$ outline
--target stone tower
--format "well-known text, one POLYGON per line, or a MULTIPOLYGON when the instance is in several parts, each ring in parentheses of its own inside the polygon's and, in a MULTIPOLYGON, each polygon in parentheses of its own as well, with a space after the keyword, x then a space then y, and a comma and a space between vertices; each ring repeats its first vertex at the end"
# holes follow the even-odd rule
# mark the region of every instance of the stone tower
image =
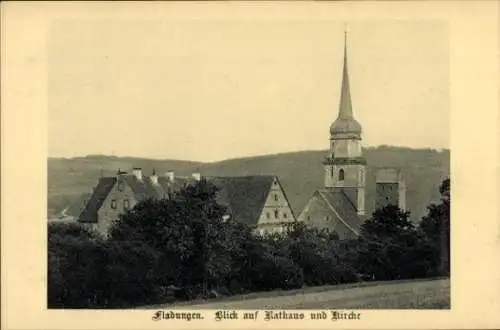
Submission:
POLYGON ((402 171, 396 168, 382 168, 377 171, 376 176, 376 186, 375 209, 379 209, 389 204, 397 205, 401 210, 406 210, 406 186, 401 172, 402 171))
POLYGON ((333 188, 341 188, 346 194, 356 208, 358 215, 365 215, 365 191, 366 161, 362 155, 361 138, 362 131, 361 126, 354 117, 353 114, 350 92, 347 61, 347 34, 345 34, 344 56, 342 82, 340 101, 338 116, 330 127, 330 150, 324 161, 324 185, 326 189, 333 188))

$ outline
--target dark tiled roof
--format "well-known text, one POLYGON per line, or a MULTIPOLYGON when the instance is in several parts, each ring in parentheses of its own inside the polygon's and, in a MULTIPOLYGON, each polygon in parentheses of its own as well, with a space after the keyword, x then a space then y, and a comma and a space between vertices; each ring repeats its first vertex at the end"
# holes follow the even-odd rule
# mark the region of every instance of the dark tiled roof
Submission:
MULTIPOLYGON (((207 177, 207 181, 212 182, 219 190, 217 197, 217 202, 226 207, 235 220, 250 225, 256 225, 263 208, 270 189, 275 177, 273 176, 245 176, 243 177, 207 177)), ((122 175, 120 179, 127 183, 131 188, 134 193, 135 197, 138 201, 148 198, 165 198, 168 194, 178 191, 187 185, 195 183, 195 179, 190 177, 175 177, 172 183, 167 177, 158 177, 158 184, 154 184, 149 177, 143 176, 142 180, 138 180, 134 175, 122 175)), ((101 179, 84 211, 80 217, 80 221, 96 221, 98 211, 117 179, 113 177, 101 178, 101 179)))
POLYGON ((92 193, 84 193, 86 194, 82 194, 79 198, 69 205, 69 206, 66 211, 66 214, 72 216, 78 217, 84 209, 86 205, 88 200, 92 197, 92 193))
POLYGON ((270 189, 275 177, 273 176, 246 176, 242 177, 223 177, 209 178, 208 180, 216 185, 220 189, 219 194, 219 202, 223 205, 228 206, 234 219, 239 222, 252 226, 256 225, 266 201, 270 189))
POLYGON ((359 234, 360 229, 363 223, 363 219, 358 216, 356 208, 346 195, 340 187, 336 189, 323 189, 318 191, 319 193, 325 200, 337 213, 346 226, 357 234, 359 234))
POLYGON ((97 222, 97 213, 100 208, 111 190, 118 179, 115 177, 104 177, 99 179, 98 185, 96 187, 91 197, 82 213, 80 214, 79 221, 86 222, 97 222))
POLYGON ((131 188, 137 201, 141 201, 150 198, 161 198, 161 191, 159 192, 157 188, 155 188, 149 177, 143 176, 140 181, 135 175, 125 175, 120 178, 128 184, 131 188))

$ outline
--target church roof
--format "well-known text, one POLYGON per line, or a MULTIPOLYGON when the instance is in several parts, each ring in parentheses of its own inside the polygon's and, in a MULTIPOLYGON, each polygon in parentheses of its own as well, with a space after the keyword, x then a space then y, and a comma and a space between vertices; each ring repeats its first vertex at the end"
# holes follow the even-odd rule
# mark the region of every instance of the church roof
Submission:
POLYGON ((351 98, 350 91, 348 70, 347 57, 347 37, 345 37, 343 70, 342 83, 338 117, 330 127, 330 133, 333 138, 348 135, 355 138, 361 138, 362 129, 360 124, 354 119, 353 115, 351 98))
POLYGON ((364 219, 358 215, 355 207, 345 192, 340 188, 331 188, 325 189, 318 190, 319 195, 326 201, 331 210, 337 214, 339 219, 352 231, 356 234, 359 234, 360 229, 364 221, 364 219))

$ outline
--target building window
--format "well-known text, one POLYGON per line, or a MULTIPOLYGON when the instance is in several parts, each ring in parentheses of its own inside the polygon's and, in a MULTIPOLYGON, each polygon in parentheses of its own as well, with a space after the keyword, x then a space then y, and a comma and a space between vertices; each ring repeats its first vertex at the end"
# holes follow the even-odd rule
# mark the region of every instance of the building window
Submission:
POLYGON ((307 217, 307 221, 310 221, 311 219, 309 215, 307 217))
POLYGON ((124 203, 124 209, 127 210, 128 210, 130 206, 129 201, 128 199, 125 199, 123 203, 124 203))
POLYGON ((330 167, 330 175, 333 179, 334 175, 334 168, 332 167, 330 167))
POLYGON ((287 218, 287 214, 285 211, 283 214, 283 218, 287 218))
POLYGON ((339 174, 339 181, 343 181, 344 179, 344 170, 342 169, 340 169, 339 174))
POLYGON ((278 201, 278 195, 276 194, 274 194, 274 197, 275 201, 278 201))
POLYGON ((326 221, 329 221, 330 219, 330 217, 328 215, 324 217, 325 222, 326 221))
POLYGON ((271 216, 269 212, 266 212, 266 218, 269 219, 271 218, 271 216))
POLYGON ((116 209, 117 207, 117 201, 116 200, 112 200, 111 203, 111 207, 112 209, 116 209))
POLYGON ((274 216, 277 220, 279 217, 279 212, 280 211, 276 210, 274 212, 274 216))

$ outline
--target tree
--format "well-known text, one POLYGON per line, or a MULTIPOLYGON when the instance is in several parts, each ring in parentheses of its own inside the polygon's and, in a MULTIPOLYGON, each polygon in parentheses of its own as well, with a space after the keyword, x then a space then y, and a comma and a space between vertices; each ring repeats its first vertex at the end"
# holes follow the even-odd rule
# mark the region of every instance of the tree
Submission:
POLYGON ((439 188, 441 196, 441 201, 438 205, 433 203, 428 206, 428 214, 424 216, 420 224, 420 229, 423 234, 427 244, 432 248, 432 260, 435 271, 435 275, 439 275, 448 276, 450 271, 450 205, 451 201, 450 188, 450 178, 443 180, 439 188))
POLYGON ((104 267, 106 263, 104 259, 103 242, 99 237, 84 229, 77 224, 48 224, 48 306, 52 308, 70 307, 75 308, 86 308, 97 305, 99 301, 99 291, 102 286, 102 275, 106 273, 104 267))
POLYGON ((238 249, 237 228, 232 222, 227 223, 222 219, 226 212, 226 208, 218 204, 216 200, 218 189, 215 185, 202 179, 195 184, 187 186, 168 199, 160 200, 150 199, 139 203, 131 210, 122 216, 112 227, 110 233, 110 239, 116 241, 128 241, 133 240, 143 242, 162 254, 159 264, 159 271, 162 285, 166 286, 173 285, 186 289, 185 298, 197 295, 203 287, 203 294, 212 287, 216 287, 225 282, 232 276, 232 251, 238 249))
POLYGON ((101 273, 101 283, 103 283, 100 292, 100 302, 107 307, 120 308, 129 307, 140 304, 152 304, 161 302, 162 296, 161 285, 160 287, 157 274, 160 253, 142 242, 135 241, 125 242, 107 241, 103 246, 106 264, 104 268, 105 272, 101 273))
POLYGON ((383 208, 377 210, 373 213, 372 217, 363 224, 360 235, 358 239, 358 249, 357 266, 361 273, 370 276, 376 280, 391 280, 407 278, 423 277, 427 274, 429 266, 427 260, 429 256, 429 251, 423 243, 423 239, 413 224, 409 219, 409 212, 404 212, 394 205, 388 205, 383 208))

